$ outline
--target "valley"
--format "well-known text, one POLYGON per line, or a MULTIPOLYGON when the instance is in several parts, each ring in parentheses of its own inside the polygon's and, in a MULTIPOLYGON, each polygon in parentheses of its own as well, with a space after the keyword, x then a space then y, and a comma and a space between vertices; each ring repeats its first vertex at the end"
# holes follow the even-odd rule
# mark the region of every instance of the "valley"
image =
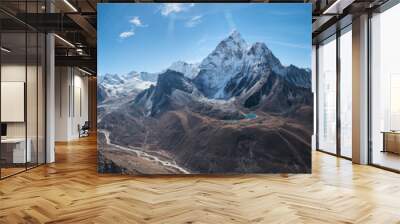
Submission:
POLYGON ((109 136, 109 132, 105 130, 98 130, 98 137, 103 146, 99 153, 102 160, 106 160, 103 165, 100 165, 99 170, 105 170, 109 169, 105 164, 109 163, 117 167, 127 167, 122 173, 129 174, 145 174, 148 172, 153 172, 161 174, 172 174, 170 173, 178 174, 180 173, 185 174, 190 173, 183 168, 178 166, 172 159, 168 160, 168 157, 163 157, 159 155, 152 155, 151 153, 144 150, 145 146, 141 148, 135 147, 126 147, 111 143, 109 136))

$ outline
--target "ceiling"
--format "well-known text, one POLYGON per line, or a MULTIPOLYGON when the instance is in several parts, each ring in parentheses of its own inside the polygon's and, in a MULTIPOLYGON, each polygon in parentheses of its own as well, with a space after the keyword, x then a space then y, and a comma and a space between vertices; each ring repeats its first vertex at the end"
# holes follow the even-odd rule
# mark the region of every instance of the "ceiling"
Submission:
POLYGON ((7 47, 13 50, 7 55, 7 59, 11 59, 24 58, 20 56, 26 54, 29 59, 31 51, 33 55, 36 46, 28 43, 27 52, 25 52, 25 33, 27 30, 28 42, 32 39, 30 33, 55 32, 55 41, 56 65, 77 66, 96 75, 96 57, 97 53, 96 40, 97 33, 96 32, 96 4, 100 1, 92 0, 26 0, 1 0, 0 5, 0 18, 2 34, 2 44, 7 43, 7 47))

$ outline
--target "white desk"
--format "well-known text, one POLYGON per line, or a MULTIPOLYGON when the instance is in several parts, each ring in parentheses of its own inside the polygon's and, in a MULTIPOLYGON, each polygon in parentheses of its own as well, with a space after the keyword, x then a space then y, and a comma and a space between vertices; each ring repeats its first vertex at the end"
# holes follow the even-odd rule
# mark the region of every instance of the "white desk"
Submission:
POLYGON ((4 138, 6 139, 1 139, 1 144, 9 146, 10 145, 14 145, 13 150, 13 158, 12 162, 15 163, 20 163, 31 162, 31 143, 32 143, 30 138, 27 139, 27 144, 28 142, 25 152, 25 138, 4 138))

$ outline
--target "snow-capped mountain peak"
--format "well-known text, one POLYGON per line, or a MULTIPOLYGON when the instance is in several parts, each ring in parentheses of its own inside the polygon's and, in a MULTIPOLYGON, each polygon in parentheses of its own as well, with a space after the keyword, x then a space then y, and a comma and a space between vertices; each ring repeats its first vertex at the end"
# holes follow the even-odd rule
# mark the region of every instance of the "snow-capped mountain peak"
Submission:
POLYGON ((244 40, 240 33, 236 30, 234 30, 227 38, 220 42, 223 44, 224 43, 229 47, 232 49, 236 49, 234 48, 237 47, 239 51, 240 50, 245 50, 248 46, 247 42, 244 40))
POLYGON ((272 54, 271 50, 267 47, 265 43, 257 42, 252 45, 251 46, 248 50, 247 55, 252 56, 261 57, 263 56, 272 54))
MULTIPOLYGON (((200 70, 198 75, 194 80, 199 89, 209 98, 219 98, 226 99, 232 96, 232 92, 226 92, 226 87, 229 81, 232 89, 233 82, 230 80, 237 80, 233 83, 239 84, 241 80, 247 80, 246 83, 253 85, 256 79, 266 75, 268 71, 272 71, 295 85, 308 88, 309 82, 308 71, 294 67, 286 67, 282 65, 280 61, 265 44, 261 42, 257 42, 249 46, 238 31, 234 31, 226 38, 219 43, 213 52, 206 57, 201 63, 199 67, 200 70)), ((242 85, 246 81, 241 81, 242 85)))
POLYGON ((210 98, 224 98, 223 92, 223 88, 232 77, 238 73, 239 73, 242 68, 246 52, 248 45, 238 31, 234 31, 226 38, 219 43, 213 52, 208 55, 201 63, 199 67, 200 71, 198 76, 194 80, 204 94, 210 98))
POLYGON ((106 74, 99 79, 99 89, 103 89, 104 95, 103 100, 112 99, 117 99, 122 97, 126 97, 128 96, 134 98, 138 92, 148 88, 157 81, 158 73, 153 73, 139 72, 133 71, 123 75, 113 74, 106 74))
POLYGON ((183 74, 186 78, 191 79, 196 87, 203 95, 209 99, 227 99, 245 94, 249 94, 253 88, 258 86, 257 82, 262 82, 267 78, 270 73, 274 73, 293 85, 300 87, 307 88, 311 87, 311 74, 310 70, 299 68, 293 65, 287 66, 282 65, 280 61, 267 46, 265 43, 257 42, 250 45, 246 42, 238 31, 233 31, 230 35, 221 41, 211 53, 198 64, 193 64, 182 61, 177 61, 173 63, 166 69, 160 73, 150 73, 133 71, 124 75, 111 74, 107 74, 100 79, 100 83, 104 86, 108 94, 117 96, 134 95, 129 93, 135 88, 135 92, 140 91, 156 84, 159 75, 168 72, 168 70, 177 72, 183 74))
POLYGON ((197 76, 197 75, 199 72, 199 64, 192 64, 182 61, 177 61, 173 63, 167 70, 170 70, 182 73, 184 76, 189 78, 192 79, 197 76))
POLYGON ((281 75, 285 74, 284 73, 284 67, 281 63, 279 59, 275 57, 271 50, 267 47, 265 43, 257 42, 256 42, 248 49, 246 57, 247 57, 247 64, 258 64, 262 63, 266 66, 270 68, 277 73, 281 75))
POLYGON ((100 83, 107 83, 113 85, 117 85, 123 83, 124 81, 118 74, 114 74, 106 73, 105 75, 100 78, 100 83))
POLYGON ((156 82, 157 81, 158 73, 155 73, 141 72, 132 71, 124 75, 121 76, 127 81, 134 78, 138 79, 142 81, 152 82, 156 82))
POLYGON ((140 74, 139 73, 135 71, 132 71, 128 73, 121 76, 126 80, 128 80, 134 77, 136 77, 140 74))
POLYGON ((248 47, 248 45, 246 41, 242 38, 241 34, 237 31, 233 31, 230 35, 219 43, 215 49, 202 63, 204 66, 204 62, 207 62, 207 58, 211 56, 219 56, 217 55, 223 56, 227 55, 228 56, 234 56, 238 58, 242 58, 244 53, 248 47))

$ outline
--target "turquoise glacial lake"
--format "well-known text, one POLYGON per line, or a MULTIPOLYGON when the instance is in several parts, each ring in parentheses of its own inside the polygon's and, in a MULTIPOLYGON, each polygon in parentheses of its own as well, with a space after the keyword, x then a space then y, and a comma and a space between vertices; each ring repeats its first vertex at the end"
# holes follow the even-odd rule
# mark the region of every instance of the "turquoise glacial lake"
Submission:
POLYGON ((253 119, 257 118, 257 115, 254 113, 247 113, 249 114, 244 114, 245 119, 253 119))

